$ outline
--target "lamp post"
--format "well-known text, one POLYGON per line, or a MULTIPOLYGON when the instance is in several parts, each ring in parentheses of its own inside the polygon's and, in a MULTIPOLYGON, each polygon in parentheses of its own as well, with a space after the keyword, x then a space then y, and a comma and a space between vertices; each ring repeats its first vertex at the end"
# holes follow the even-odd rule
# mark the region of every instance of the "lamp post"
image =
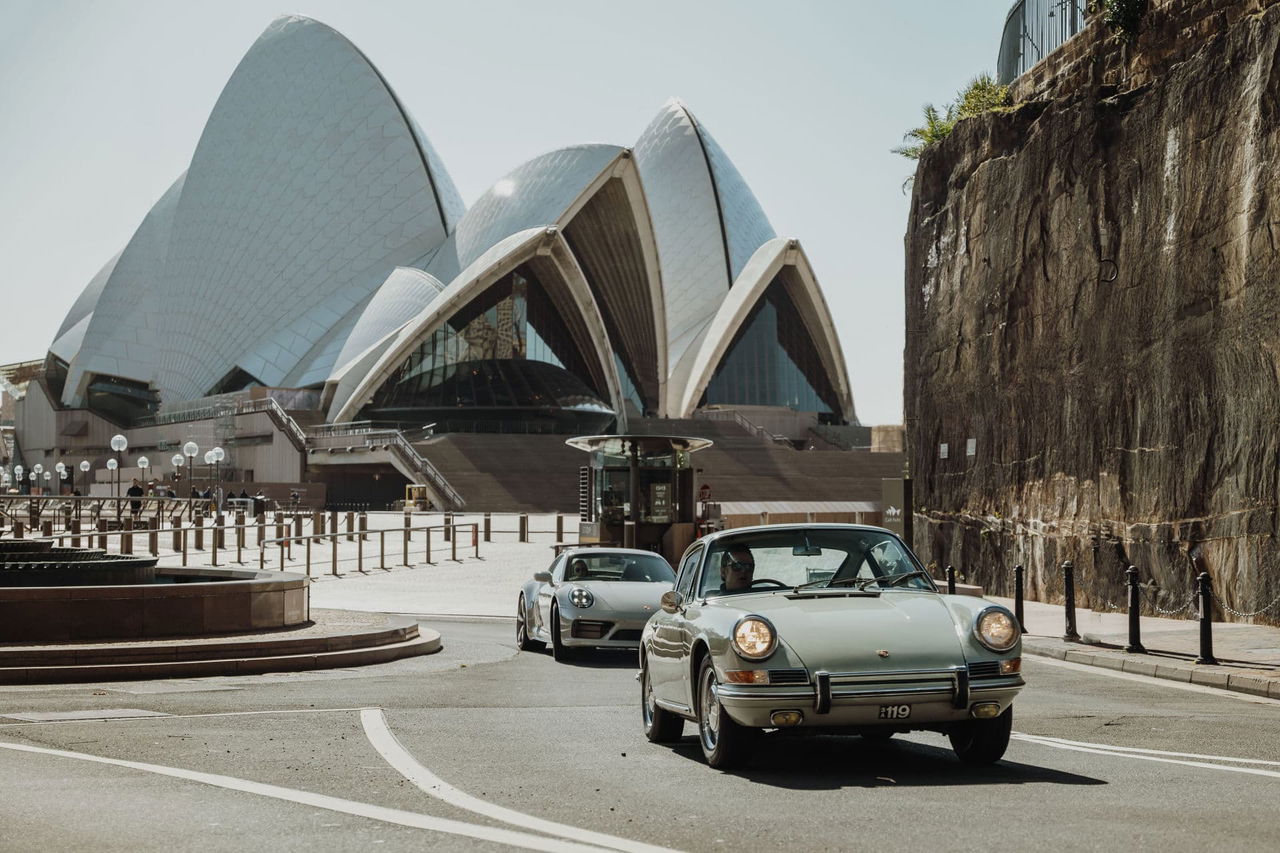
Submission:
POLYGON ((191 481, 192 488, 194 489, 196 476, 194 459, 200 449, 194 441, 189 441, 184 444, 182 451, 187 458, 188 462, 188 476, 191 481))
POLYGON ((55 465, 55 471, 57 472, 59 482, 57 495, 61 496, 63 492, 63 482, 66 478, 67 474, 67 468, 64 462, 60 461, 55 465))
POLYGON ((216 446, 210 451, 213 456, 215 463, 215 489, 220 488, 220 463, 225 457, 225 451, 220 446, 216 446))
POLYGON ((209 484, 208 489, 212 492, 213 484, 212 486, 213 467, 215 463, 215 455, 211 449, 204 454, 204 461, 208 467, 206 474, 206 479, 209 484))
POLYGON ((13 469, 15 484, 20 493, 23 481, 24 467, 20 464, 16 464, 13 469))
POLYGON ((115 496, 119 498, 119 470, 121 454, 128 448, 128 442, 126 437, 122 434, 117 434, 110 439, 110 448, 117 453, 115 466, 107 465, 115 471, 115 496))
POLYGON ((140 456, 137 461, 137 465, 141 471, 141 479, 145 482, 148 476, 147 472, 150 466, 149 458, 145 456, 140 456))
MULTIPOLYGON (((32 466, 31 473, 35 476, 31 477, 35 484, 35 488, 41 488, 40 484, 41 482, 41 477, 44 472, 43 464, 37 463, 32 466)), ((43 496, 43 491, 40 492, 43 496)))
POLYGON ((174 468, 174 495, 178 496, 179 481, 181 480, 181 469, 185 461, 185 457, 179 453, 172 456, 170 460, 174 468))
POLYGON ((90 487, 89 473, 91 469, 91 463, 87 460, 82 460, 79 464, 79 468, 85 475, 85 488, 83 494, 86 498, 89 495, 90 487))

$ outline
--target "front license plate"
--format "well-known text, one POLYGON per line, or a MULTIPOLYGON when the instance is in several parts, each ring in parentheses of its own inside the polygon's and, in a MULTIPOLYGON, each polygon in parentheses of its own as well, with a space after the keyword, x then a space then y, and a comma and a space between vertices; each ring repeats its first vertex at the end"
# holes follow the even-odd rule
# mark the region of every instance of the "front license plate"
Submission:
POLYGON ((909 718, 911 714, 911 706, 906 704, 900 705, 882 705, 879 709, 879 719, 900 720, 909 718))

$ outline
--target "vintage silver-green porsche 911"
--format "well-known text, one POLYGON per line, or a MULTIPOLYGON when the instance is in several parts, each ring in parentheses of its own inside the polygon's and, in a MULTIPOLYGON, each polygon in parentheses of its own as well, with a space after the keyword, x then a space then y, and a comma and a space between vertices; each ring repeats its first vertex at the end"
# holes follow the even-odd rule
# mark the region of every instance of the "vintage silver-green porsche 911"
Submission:
POLYGON ((728 768, 750 757, 752 738, 765 729, 800 728, 883 738, 911 730, 931 730, 948 735, 955 753, 966 763, 991 763, 1002 757, 1011 735, 1012 701, 1022 687, 1020 630, 1010 611, 973 596, 940 594, 927 572, 901 540, 888 530, 858 525, 800 524, 733 529, 696 540, 680 561, 675 588, 662 597, 662 608, 646 624, 641 638, 639 678, 644 732, 653 743, 679 740, 686 719, 696 722, 704 757, 713 767, 728 768))

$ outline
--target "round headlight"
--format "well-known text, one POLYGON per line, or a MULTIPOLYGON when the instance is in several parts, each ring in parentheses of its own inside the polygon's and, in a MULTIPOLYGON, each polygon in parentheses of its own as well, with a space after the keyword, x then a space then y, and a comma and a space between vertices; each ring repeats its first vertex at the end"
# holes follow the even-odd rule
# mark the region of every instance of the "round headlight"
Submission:
POLYGON ((733 643, 736 650, 742 657, 754 660, 763 659, 771 655, 776 646, 776 632, 770 623, 758 616, 749 616, 740 620, 735 627, 733 634, 733 643))
POLYGON ((977 618, 974 629, 977 639, 985 646, 993 651, 1002 652, 1012 649, 1019 638, 1019 630, 1013 617, 1003 609, 992 608, 984 611, 977 618))
POLYGON ((587 608, 592 606, 594 602, 594 596, 589 590, 581 587, 576 587, 570 591, 569 598, 571 603, 575 606, 581 608, 587 608))

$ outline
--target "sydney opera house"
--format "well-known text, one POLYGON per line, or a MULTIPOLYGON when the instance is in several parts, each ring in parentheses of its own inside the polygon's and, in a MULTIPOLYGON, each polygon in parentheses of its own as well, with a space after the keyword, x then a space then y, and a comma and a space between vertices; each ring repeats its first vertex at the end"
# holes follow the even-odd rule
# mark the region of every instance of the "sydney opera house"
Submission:
MULTIPOLYGON (((317 449, 293 433, 332 434, 353 423, 407 433, 434 424, 434 433, 593 433, 630 430, 647 419, 688 419, 699 411, 741 407, 790 413, 818 425, 857 425, 843 354, 814 272, 798 240, 778 235, 724 150, 681 102, 667 102, 633 145, 582 144, 540 154, 500 178, 468 209, 427 136, 370 60, 335 30, 302 16, 275 20, 248 51, 221 93, 190 161, 121 249, 84 288, 55 335, 39 378, 27 384, 15 428, 19 454, 40 458, 106 449, 102 436, 124 430, 132 447, 155 447, 160 464, 197 424, 247 433, 225 419, 270 415, 259 433, 283 432, 304 457, 317 449)), ((236 467, 263 475, 277 462, 251 459, 254 441, 244 440, 236 467)), ((305 459, 272 479, 301 481, 305 459)))

